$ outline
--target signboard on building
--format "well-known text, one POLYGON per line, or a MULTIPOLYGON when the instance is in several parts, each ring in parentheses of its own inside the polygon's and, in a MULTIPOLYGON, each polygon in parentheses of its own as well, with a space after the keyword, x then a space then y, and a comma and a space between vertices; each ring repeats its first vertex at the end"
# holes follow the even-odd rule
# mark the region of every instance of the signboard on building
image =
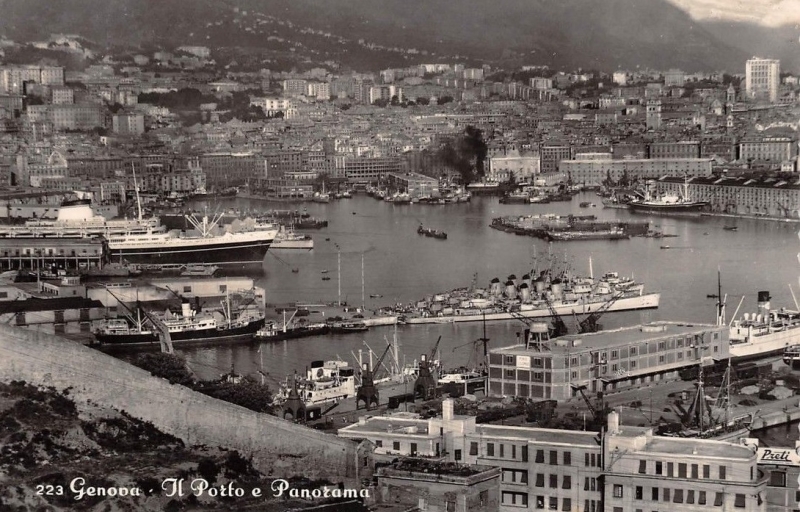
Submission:
POLYGON ((800 465, 800 455, 797 449, 783 448, 759 448, 757 452, 758 456, 757 463, 762 464, 793 465, 800 465))
POLYGON ((516 358, 516 367, 522 369, 529 369, 531 366, 531 360, 530 356, 526 356, 518 355, 516 358))

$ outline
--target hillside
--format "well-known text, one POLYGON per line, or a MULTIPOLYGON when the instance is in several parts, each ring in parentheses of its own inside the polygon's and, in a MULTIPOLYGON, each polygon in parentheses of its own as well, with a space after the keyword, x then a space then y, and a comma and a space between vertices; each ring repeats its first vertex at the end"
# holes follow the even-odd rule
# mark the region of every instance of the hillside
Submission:
POLYGON ((688 71, 703 69, 739 69, 749 53, 719 40, 681 10, 665 0, 471 0, 327 0, 231 0, 216 2, 209 0, 62 0, 54 3, 48 0, 0 0, 0 32, 14 39, 37 39, 53 33, 76 33, 102 44, 203 44, 211 46, 245 46, 287 50, 313 60, 333 59, 361 69, 365 61, 382 62, 367 55, 385 54, 384 66, 457 56, 494 63, 521 64, 549 64, 567 68, 592 68, 679 67, 688 71))

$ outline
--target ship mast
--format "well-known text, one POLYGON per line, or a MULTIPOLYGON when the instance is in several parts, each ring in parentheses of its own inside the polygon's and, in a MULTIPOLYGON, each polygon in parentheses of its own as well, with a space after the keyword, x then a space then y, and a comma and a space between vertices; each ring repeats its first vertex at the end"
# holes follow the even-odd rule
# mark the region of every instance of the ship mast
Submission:
POLYGON ((717 325, 720 326, 725 324, 725 304, 726 300, 724 300, 721 291, 721 274, 718 266, 718 292, 717 299, 718 297, 717 306, 717 325))
POLYGON ((138 185, 135 172, 135 166, 132 160, 131 164, 133 175, 134 185, 137 204, 138 212, 138 220, 141 222, 143 218, 140 198, 138 185))
POLYGON ((365 289, 364 268, 364 256, 362 252, 361 257, 361 269, 362 285, 361 289, 362 295, 362 311, 366 310, 365 309, 365 289))

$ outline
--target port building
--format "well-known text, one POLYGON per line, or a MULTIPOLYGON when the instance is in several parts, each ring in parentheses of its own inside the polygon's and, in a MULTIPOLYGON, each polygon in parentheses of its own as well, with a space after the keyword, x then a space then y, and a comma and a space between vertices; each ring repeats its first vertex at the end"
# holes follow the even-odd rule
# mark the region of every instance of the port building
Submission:
POLYGON ((577 396, 579 387, 585 386, 588 391, 599 392, 629 388, 644 384, 677 378, 680 369, 690 365, 710 364, 715 360, 726 360, 729 356, 729 339, 727 326, 657 322, 594 333, 570 335, 542 341, 528 331, 519 344, 491 350, 489 354, 489 395, 564 401, 577 396))

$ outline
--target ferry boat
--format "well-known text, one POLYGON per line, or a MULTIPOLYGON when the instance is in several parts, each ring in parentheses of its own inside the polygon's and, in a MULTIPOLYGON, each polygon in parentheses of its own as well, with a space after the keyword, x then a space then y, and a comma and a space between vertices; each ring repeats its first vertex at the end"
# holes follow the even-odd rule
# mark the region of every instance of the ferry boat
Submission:
POLYGON ((104 327, 95 333, 96 340, 103 345, 148 345, 159 346, 159 337, 164 329, 168 330, 171 342, 175 344, 222 342, 229 342, 238 339, 250 339, 264 324, 264 315, 249 308, 233 313, 228 302, 225 314, 195 310, 187 300, 182 300, 180 314, 168 310, 163 313, 152 312, 143 314, 145 318, 141 318, 141 310, 137 310, 137 318, 125 318, 109 319, 104 327))
POLYGON ((296 233, 293 229, 287 229, 283 226, 281 226, 271 246, 273 250, 279 249, 282 250, 311 250, 314 246, 314 242, 311 236, 296 233))
POLYGON ((295 379, 297 391, 302 402, 307 406, 337 401, 356 396, 355 370, 350 368, 347 362, 339 360, 329 361, 318 360, 311 363, 310 369, 307 370, 305 378, 299 378, 291 375, 281 386, 276 396, 276 402, 281 403, 287 399, 292 388, 291 379, 295 379))
POLYGON ((660 293, 644 293, 644 285, 627 278, 620 278, 616 272, 608 272, 599 278, 574 276, 565 271, 551 279, 549 270, 544 270, 533 280, 530 274, 525 274, 521 280, 512 274, 503 282, 496 278, 492 280, 488 289, 473 288, 462 288, 430 296, 409 305, 398 305, 385 309, 398 316, 398 322, 409 324, 424 324, 503 320, 571 315, 586 315, 601 309, 608 312, 658 308, 660 299, 660 293))

